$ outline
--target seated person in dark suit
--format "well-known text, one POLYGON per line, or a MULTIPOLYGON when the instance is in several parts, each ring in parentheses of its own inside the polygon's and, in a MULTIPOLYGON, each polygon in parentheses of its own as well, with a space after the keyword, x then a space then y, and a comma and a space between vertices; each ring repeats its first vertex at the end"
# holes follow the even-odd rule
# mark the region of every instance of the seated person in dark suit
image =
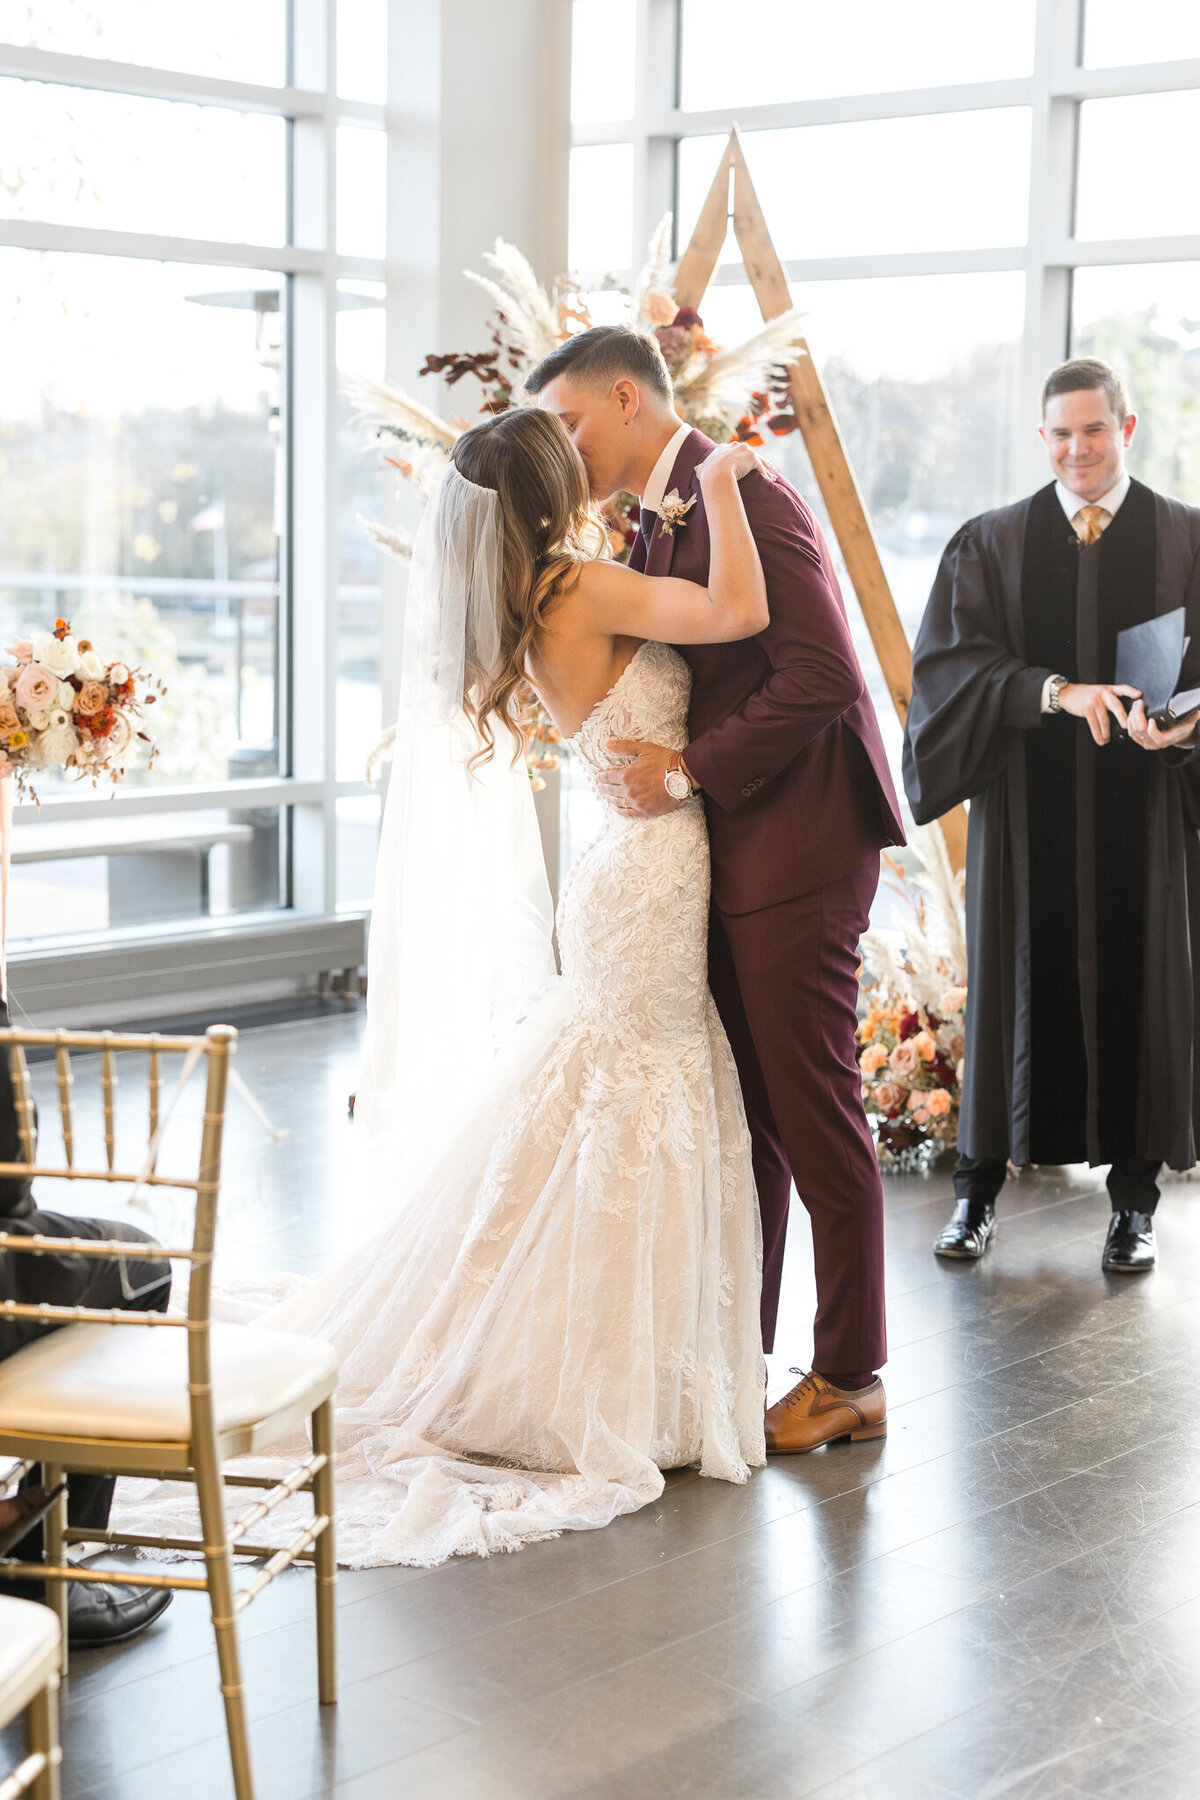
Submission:
MULTIPOLYGON (((125 1261, 125 1283, 116 1259, 31 1254, 0 1249, 0 1302, 166 1310, 170 1288, 170 1264, 151 1257, 125 1261)), ((98 1583, 70 1583, 68 1594, 70 1642, 78 1647, 114 1642, 134 1635, 160 1615, 172 1598, 171 1590, 129 1589, 98 1583)), ((28 1180, 0 1177, 0 1232, 16 1235, 112 1239, 154 1244, 146 1233, 126 1223, 40 1211, 28 1180)), ((17 1497, 0 1501, 0 1550, 23 1561, 39 1561, 44 1556, 41 1524, 9 1543, 23 1518, 35 1513, 42 1496, 37 1471, 23 1481, 17 1497)), ((70 1476, 68 1515, 71 1526, 105 1530, 115 1485, 112 1479, 83 1473, 70 1476)), ((9 1054, 0 1051, 0 1162, 21 1160, 9 1054)), ((11 1356, 30 1340, 54 1328, 23 1318, 0 1318, 0 1358, 11 1356)), ((0 1592, 42 1600, 44 1582, 0 1581, 0 1592)), ((6 1002, 0 999, 0 1028, 9 1024, 6 1002)))

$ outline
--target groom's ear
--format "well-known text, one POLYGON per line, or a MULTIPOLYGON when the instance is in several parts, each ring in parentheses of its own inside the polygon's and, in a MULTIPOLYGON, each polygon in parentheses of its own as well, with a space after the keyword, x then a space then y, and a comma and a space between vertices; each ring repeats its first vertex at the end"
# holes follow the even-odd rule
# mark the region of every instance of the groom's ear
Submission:
POLYGON ((640 407, 640 392, 635 382, 626 377, 621 377, 613 385, 611 396, 622 415, 625 423, 629 424, 636 417, 640 407))

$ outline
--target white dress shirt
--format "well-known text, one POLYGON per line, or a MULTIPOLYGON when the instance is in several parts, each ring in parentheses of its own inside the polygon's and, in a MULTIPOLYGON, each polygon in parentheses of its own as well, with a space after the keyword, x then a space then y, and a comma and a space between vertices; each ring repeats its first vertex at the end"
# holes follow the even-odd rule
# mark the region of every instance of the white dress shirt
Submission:
MULTIPOLYGON (((1067 488, 1060 480, 1055 483, 1056 494, 1068 520, 1073 522, 1076 515, 1084 505, 1094 504, 1107 511, 1111 519, 1119 509, 1127 495, 1131 484, 1131 477, 1124 471, 1118 481, 1102 496, 1094 502, 1087 502, 1067 488)), ((1050 676, 1043 684, 1041 710, 1043 714, 1050 712, 1050 685, 1055 676, 1050 676)))
POLYGON ((684 421, 678 428, 665 446, 651 472, 640 501, 643 510, 657 513, 666 495, 667 485, 680 449, 693 428, 684 421))
POLYGON ((1060 480, 1055 483, 1056 493, 1068 520, 1072 520, 1084 505, 1094 504, 1104 509, 1112 516, 1118 511, 1130 488, 1132 478, 1124 471, 1119 479, 1110 490, 1094 502, 1088 502, 1066 488, 1060 480))

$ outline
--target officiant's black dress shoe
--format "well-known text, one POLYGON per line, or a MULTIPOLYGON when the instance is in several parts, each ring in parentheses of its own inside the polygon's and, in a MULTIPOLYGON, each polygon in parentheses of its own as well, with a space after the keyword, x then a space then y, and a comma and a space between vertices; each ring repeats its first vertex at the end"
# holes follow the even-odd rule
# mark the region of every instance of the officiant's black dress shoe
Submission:
POLYGON ((995 1207, 993 1202, 973 1201, 960 1198, 949 1222, 934 1242, 934 1253, 940 1257, 951 1259, 978 1259, 983 1256, 995 1231, 995 1207))
POLYGON ((1153 1215, 1136 1210, 1122 1209, 1113 1212, 1102 1257, 1102 1270, 1116 1272, 1144 1272, 1155 1268, 1157 1255, 1153 1215))

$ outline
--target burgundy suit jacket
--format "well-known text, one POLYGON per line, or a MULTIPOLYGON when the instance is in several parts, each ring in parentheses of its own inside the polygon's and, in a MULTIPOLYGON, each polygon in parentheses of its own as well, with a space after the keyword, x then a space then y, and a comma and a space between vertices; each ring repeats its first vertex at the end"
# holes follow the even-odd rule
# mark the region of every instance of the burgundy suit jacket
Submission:
MULTIPOLYGON (((843 603, 824 537, 802 497, 780 476, 774 482, 754 472, 739 484, 766 578, 771 622, 762 634, 740 642, 679 646, 693 673, 687 766, 704 790, 712 855, 713 897, 720 911, 750 913, 844 878, 885 845, 905 842, 900 812, 875 714, 855 653, 843 603)), ((637 540, 630 559, 633 568, 708 584, 710 541, 697 470, 714 445, 695 429, 680 448, 666 489, 696 502, 672 535, 656 523, 647 554, 637 540)))

